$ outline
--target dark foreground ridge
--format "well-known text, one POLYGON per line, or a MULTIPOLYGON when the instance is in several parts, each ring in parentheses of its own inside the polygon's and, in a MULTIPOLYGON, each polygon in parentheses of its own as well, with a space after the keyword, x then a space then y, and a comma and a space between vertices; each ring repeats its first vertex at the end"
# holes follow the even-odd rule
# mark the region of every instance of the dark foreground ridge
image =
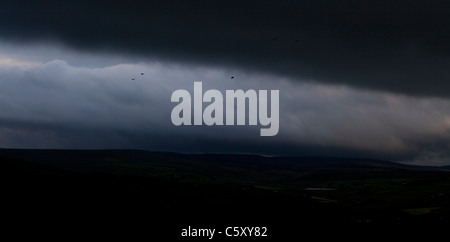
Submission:
POLYGON ((324 157, 266 157, 251 155, 196 155, 130 150, 26 150, 0 149, 0 167, 4 230, 18 237, 29 236, 60 240, 65 238, 116 239, 130 240, 138 238, 142 241, 191 240, 208 240, 208 238, 181 238, 181 230, 189 226, 199 228, 213 228, 224 231, 227 226, 268 227, 267 237, 261 238, 215 236, 213 240, 243 241, 250 240, 278 241, 299 240, 313 236, 316 240, 342 238, 360 240, 359 233, 370 234, 370 238, 398 235, 402 238, 413 237, 419 232, 434 233, 440 228, 450 224, 450 174, 447 167, 421 167, 368 159, 348 159, 324 157))

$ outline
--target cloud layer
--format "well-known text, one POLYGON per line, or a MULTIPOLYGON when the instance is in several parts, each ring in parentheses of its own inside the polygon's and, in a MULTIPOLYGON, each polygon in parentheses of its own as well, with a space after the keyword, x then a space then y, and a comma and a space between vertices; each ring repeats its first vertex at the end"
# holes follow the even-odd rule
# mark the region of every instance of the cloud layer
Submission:
MULTIPOLYGON (((90 67, 70 64, 64 60, 49 60, 51 56, 41 56, 32 61, 23 56, 3 56, 0 63, 0 146, 19 148, 133 148, 188 152, 221 152, 256 153, 274 155, 328 155, 369 157, 424 164, 449 164, 450 118, 450 101, 444 98, 430 97, 417 97, 378 91, 362 90, 346 85, 333 85, 270 74, 248 72, 241 69, 158 61, 136 62, 131 59, 122 59, 117 62, 127 63, 101 66, 108 62, 109 55, 99 55, 90 67), (228 89, 280 90, 280 131, 276 137, 259 137, 259 127, 249 126, 174 126, 169 117, 175 104, 170 102, 170 95, 177 89, 186 89, 192 93, 194 81, 202 81, 204 90, 217 89, 224 93, 228 89)), ((82 53, 77 57, 66 50, 58 50, 73 59, 82 58, 82 53)))
POLYGON ((430 0, 331 1, 327 0, 281 1, 247 1, 243 0, 211 1, 202 0, 188 1, 171 0, 165 1, 97 1, 9 1, 0 4, 0 38, 18 43, 28 43, 38 41, 57 41, 78 50, 100 51, 160 60, 242 68, 256 72, 265 72, 288 77, 294 80, 305 79, 328 83, 421 96, 450 97, 450 33, 448 29, 450 22, 450 2, 430 0))

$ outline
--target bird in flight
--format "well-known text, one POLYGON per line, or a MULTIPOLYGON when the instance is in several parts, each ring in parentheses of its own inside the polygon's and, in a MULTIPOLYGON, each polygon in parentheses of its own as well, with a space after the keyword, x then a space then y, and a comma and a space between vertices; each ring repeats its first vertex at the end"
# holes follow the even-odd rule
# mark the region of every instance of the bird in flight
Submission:
POLYGON ((272 41, 276 41, 278 38, 279 37, 274 37, 272 40, 272 41))
POLYGON ((231 79, 234 79, 234 76, 232 76, 231 79))
POLYGON ((141 73, 141 75, 144 75, 144 73, 141 73))

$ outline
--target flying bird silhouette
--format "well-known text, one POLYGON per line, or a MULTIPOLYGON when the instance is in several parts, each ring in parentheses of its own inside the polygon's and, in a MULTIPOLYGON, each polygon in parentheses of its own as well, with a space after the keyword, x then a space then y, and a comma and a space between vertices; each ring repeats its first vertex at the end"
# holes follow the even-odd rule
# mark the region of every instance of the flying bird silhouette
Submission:
POLYGON ((234 76, 232 76, 231 79, 234 79, 234 76))
POLYGON ((144 75, 144 73, 141 73, 141 75, 144 75))

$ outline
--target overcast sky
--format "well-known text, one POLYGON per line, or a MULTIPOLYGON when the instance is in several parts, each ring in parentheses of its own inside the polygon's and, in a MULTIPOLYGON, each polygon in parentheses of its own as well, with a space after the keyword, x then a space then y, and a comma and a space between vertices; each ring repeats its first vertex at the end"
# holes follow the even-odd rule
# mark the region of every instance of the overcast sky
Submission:
POLYGON ((250 153, 274 155, 314 155, 376 158, 425 165, 450 165, 450 4, 445 1, 242 1, 148 1, 20 1, 0 3, 0 146, 6 148, 130 148, 181 152, 250 153), (185 89, 192 93, 195 80, 203 82, 203 89, 218 89, 224 93, 228 89, 280 90, 280 132, 274 137, 259 137, 259 126, 173 126, 170 116, 174 103, 170 102, 172 91, 185 89))

